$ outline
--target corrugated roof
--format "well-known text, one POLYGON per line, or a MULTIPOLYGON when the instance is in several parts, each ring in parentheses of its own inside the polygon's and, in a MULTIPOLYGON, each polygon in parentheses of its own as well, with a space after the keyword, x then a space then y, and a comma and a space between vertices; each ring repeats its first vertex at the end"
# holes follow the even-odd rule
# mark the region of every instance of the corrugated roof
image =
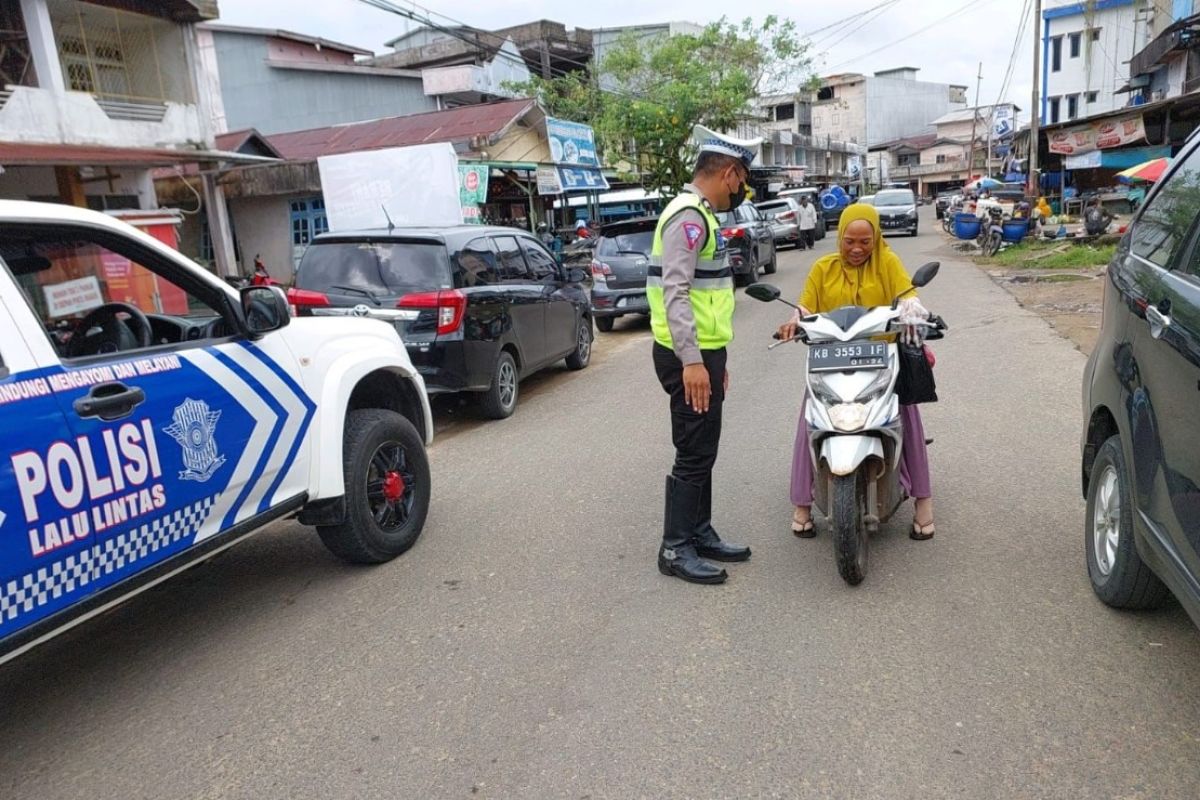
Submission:
POLYGON ((191 163, 201 161, 226 160, 252 162, 262 160, 251 157, 238 157, 233 154, 210 151, 128 148, 92 145, 37 144, 23 143, 0 143, 0 165, 11 166, 53 165, 60 166, 91 166, 118 165, 151 167, 191 163))
POLYGON ((306 44, 310 44, 354 55, 373 56, 373 51, 355 46, 301 33, 281 29, 263 28, 231 25, 220 23, 205 23, 199 27, 209 30, 224 33, 279 38, 306 44))
POLYGON ((494 137, 536 105, 533 99, 517 99, 462 107, 448 110, 424 113, 273 135, 266 139, 285 158, 291 160, 309 160, 324 156, 394 147, 443 142, 451 143, 466 142, 477 136, 494 137))
POLYGON ((228 152, 242 152, 243 147, 249 143, 253 143, 256 148, 264 151, 262 155, 282 158, 268 140, 255 128, 246 129, 219 134, 215 137, 215 141, 217 150, 228 152))

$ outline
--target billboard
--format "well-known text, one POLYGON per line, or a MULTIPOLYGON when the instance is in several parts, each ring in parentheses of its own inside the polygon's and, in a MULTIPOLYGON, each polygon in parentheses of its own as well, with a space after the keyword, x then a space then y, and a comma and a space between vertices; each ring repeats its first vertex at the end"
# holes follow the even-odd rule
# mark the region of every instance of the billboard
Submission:
POLYGON ((1144 140, 1146 135, 1143 119, 1140 113, 1120 118, 1098 121, 1075 127, 1055 131, 1048 134, 1050 152, 1065 155, 1078 155, 1097 150, 1120 147, 1144 140))
POLYGON ((463 220, 458 163, 452 144, 443 143, 376 150, 321 157, 318 162, 330 231, 387 227, 389 217, 396 226, 433 226, 461 224, 463 220))
POLYGON ((551 159, 555 164, 592 167, 599 167, 600 163, 596 152, 594 133, 590 126, 549 117, 546 117, 546 123, 551 159))

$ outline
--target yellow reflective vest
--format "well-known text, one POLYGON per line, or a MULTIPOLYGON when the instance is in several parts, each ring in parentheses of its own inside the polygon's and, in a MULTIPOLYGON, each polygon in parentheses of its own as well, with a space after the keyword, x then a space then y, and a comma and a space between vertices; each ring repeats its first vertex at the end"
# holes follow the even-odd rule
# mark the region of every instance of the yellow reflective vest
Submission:
POLYGON ((668 323, 664 294, 663 271, 663 231, 672 218, 686 209, 694 209, 702 215, 708 228, 704 246, 699 250, 698 261, 689 292, 700 350, 715 350, 727 346, 733 339, 732 321, 735 304, 733 272, 728 266, 724 248, 720 246, 719 222, 700 196, 684 191, 669 203, 660 217, 653 240, 647 280, 647 298, 651 313, 651 326, 656 341, 662 346, 673 349, 673 342, 668 323))

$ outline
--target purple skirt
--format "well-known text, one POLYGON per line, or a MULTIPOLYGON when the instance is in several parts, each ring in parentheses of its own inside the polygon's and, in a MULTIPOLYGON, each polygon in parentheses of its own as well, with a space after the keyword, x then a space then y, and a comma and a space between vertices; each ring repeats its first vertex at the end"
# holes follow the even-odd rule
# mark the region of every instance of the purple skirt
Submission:
MULTIPOLYGON (((899 410, 903 428, 903 445, 900 475, 900 483, 910 497, 921 499, 932 497, 932 492, 926 438, 918 405, 900 405, 899 410)), ((807 394, 802 402, 794 448, 791 478, 791 498, 793 505, 808 507, 813 505, 814 470, 805 413, 807 394)))

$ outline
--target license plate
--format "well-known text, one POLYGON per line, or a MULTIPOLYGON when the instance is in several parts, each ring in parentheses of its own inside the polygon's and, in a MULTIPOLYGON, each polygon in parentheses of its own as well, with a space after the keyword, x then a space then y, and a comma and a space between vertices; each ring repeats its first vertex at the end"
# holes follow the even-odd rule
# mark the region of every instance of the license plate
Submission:
POLYGON ((851 342, 814 345, 810 347, 808 363, 810 372, 830 372, 871 369, 882 369, 887 366, 888 346, 887 342, 851 342))
POLYGON ((644 295, 631 295, 618 298, 617 305, 618 308, 622 308, 630 306, 640 306, 646 304, 646 299, 644 295))
POLYGON ((888 219, 883 222, 885 228, 895 228, 902 227, 906 224, 904 220, 894 219, 888 219))

